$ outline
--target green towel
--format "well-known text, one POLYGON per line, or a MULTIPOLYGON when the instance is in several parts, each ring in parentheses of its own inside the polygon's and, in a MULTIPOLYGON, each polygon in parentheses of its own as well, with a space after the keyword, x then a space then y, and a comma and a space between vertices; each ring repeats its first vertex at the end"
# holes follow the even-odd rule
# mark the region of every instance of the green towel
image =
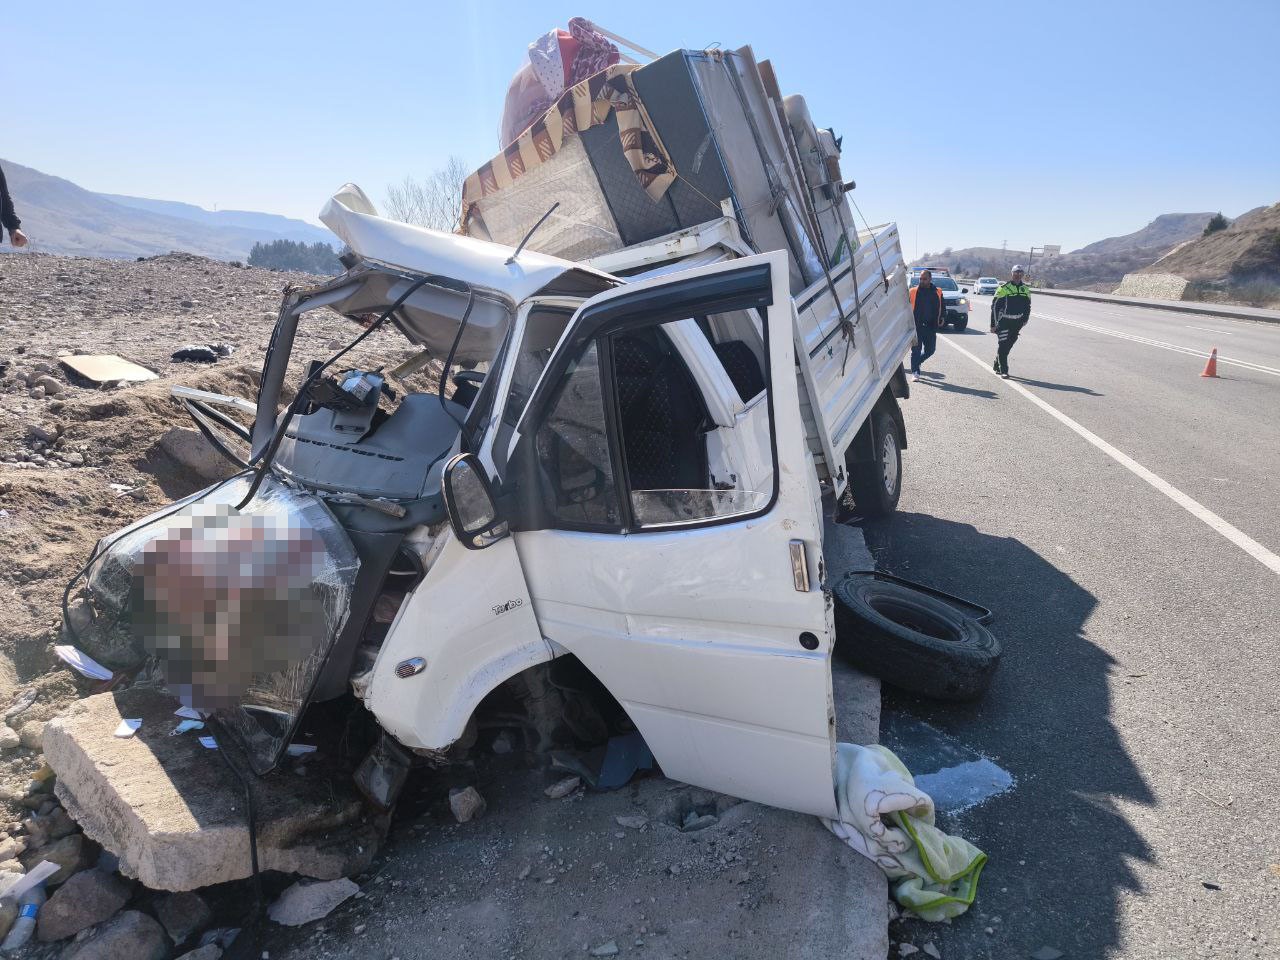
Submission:
POLYGON ((867 747, 840 743, 837 755, 837 794, 839 821, 823 820, 825 825, 854 849, 876 862, 887 874, 896 901, 927 921, 938 921, 964 914, 975 898, 979 876, 988 857, 963 838, 949 836, 936 827, 933 800, 916 786, 912 775, 893 752, 878 744, 867 747))

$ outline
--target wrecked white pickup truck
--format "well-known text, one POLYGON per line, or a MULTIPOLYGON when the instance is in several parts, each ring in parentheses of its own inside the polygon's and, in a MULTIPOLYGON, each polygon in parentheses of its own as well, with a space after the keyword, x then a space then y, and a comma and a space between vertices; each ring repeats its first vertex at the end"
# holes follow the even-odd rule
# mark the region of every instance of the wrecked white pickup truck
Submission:
MULTIPOLYGON (((464 236, 383 220, 358 187, 343 187, 321 217, 349 246, 342 276, 286 295, 265 361, 251 436, 251 469, 103 542, 88 585, 96 603, 121 612, 183 702, 209 711, 264 774, 280 761, 308 705, 353 694, 386 734, 358 775, 367 794, 389 806, 411 756, 444 759, 486 697, 512 678, 556 660, 575 659, 615 698, 668 777, 762 803, 832 818, 835 721, 829 660, 835 638, 823 554, 823 513, 848 489, 864 515, 893 510, 901 485, 903 358, 913 331, 897 228, 854 229, 833 134, 814 129, 800 98, 780 98, 768 67, 741 52, 676 52, 642 67, 618 66, 569 89, 525 135, 552 140, 514 144, 468 182, 464 236), (342 369, 343 352, 313 366, 282 411, 290 356, 305 346, 305 311, 331 308, 371 329, 393 326, 422 353, 394 371, 342 369), (399 379, 434 364, 439 389, 406 393, 399 379), (638 124, 647 145, 641 162, 628 165, 627 124, 638 124), (374 629, 374 610, 393 596, 391 625, 374 629)), ((219 397, 199 401, 206 430, 234 424, 211 413, 219 397)))

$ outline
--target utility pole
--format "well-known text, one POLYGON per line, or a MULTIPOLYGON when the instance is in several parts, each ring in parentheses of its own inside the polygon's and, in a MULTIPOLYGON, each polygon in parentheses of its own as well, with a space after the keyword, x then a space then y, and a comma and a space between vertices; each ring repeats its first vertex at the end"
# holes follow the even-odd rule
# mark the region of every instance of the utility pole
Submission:
POLYGON ((1026 279, 1030 281, 1032 273, 1032 264, 1034 257, 1034 253, 1036 249, 1040 249, 1043 255, 1045 248, 1044 246, 1037 247, 1035 246, 1030 246, 1028 254, 1028 258, 1026 274, 1026 279))

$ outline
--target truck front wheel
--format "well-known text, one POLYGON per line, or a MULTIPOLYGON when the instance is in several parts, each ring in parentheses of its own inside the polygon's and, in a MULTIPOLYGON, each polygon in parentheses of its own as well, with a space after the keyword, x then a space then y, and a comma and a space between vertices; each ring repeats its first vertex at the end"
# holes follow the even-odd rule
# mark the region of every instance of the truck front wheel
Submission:
POLYGON ((891 513, 896 509, 901 493, 902 469, 901 457, 902 439, 897 421, 888 410, 878 406, 872 414, 871 425, 874 459, 849 463, 849 488, 858 511, 865 517, 879 517, 891 513))

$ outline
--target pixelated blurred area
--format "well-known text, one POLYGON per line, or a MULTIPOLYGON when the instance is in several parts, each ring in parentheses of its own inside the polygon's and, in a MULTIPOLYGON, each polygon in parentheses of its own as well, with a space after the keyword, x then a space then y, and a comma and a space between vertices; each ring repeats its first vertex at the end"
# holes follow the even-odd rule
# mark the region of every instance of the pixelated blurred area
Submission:
POLYGON ((138 669, 150 658, 164 687, 188 707, 222 713, 225 725, 244 740, 258 768, 270 766, 284 745, 312 685, 346 619, 359 561, 349 538, 320 499, 268 478, 244 510, 235 507, 249 489, 249 477, 240 476, 194 495, 173 511, 141 519, 108 544, 89 581, 89 592, 102 615, 97 622, 117 626, 78 638, 89 654, 121 669, 138 669))
POLYGON ((324 601, 313 588, 314 579, 322 573, 326 548, 311 528, 295 524, 292 514, 248 515, 234 513, 232 507, 220 503, 210 514, 192 516, 192 526, 175 528, 146 545, 134 576, 131 603, 133 628, 146 651, 163 662, 169 689, 189 706, 206 709, 233 707, 250 688, 256 674, 286 671, 312 654, 325 638, 324 601))

